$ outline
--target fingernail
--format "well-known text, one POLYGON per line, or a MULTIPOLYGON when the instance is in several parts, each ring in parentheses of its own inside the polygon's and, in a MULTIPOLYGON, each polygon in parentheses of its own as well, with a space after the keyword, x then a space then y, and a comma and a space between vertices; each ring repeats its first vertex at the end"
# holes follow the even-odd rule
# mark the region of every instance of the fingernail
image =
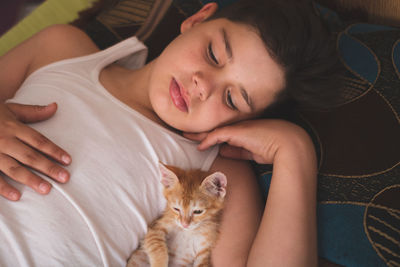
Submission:
POLYGON ((66 163, 64 164, 69 164, 71 162, 71 158, 67 155, 63 155, 61 159, 62 159, 62 162, 66 163))
POLYGON ((12 200, 18 200, 18 194, 15 192, 10 192, 9 194, 9 198, 12 200))
POLYGON ((39 191, 42 193, 46 193, 50 190, 50 186, 46 183, 40 183, 39 187, 39 191))
POLYGON ((64 170, 60 171, 58 176, 59 180, 59 181, 64 182, 66 182, 68 175, 69 174, 65 171, 64 170))

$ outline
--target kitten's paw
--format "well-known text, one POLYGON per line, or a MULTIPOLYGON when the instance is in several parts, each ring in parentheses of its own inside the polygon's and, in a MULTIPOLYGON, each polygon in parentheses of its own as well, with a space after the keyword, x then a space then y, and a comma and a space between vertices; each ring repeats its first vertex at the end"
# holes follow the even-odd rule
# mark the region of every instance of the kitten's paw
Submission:
POLYGON ((126 267, 150 267, 150 266, 147 255, 143 250, 137 250, 133 252, 127 263, 126 267))

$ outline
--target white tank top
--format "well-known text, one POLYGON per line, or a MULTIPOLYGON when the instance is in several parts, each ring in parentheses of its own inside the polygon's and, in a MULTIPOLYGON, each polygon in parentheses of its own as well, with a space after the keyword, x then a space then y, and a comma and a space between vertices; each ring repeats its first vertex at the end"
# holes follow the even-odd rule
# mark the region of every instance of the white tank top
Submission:
POLYGON ((67 168, 71 174, 71 180, 66 184, 60 184, 46 178, 54 186, 49 195, 42 196, 27 187, 6 179, 23 193, 21 201, 13 202, 0 198, 0 266, 125 266, 127 259, 147 230, 147 224, 160 215, 165 206, 157 165, 159 161, 185 168, 198 168, 208 170, 218 154, 217 147, 204 152, 197 151, 195 143, 162 127, 129 107, 111 95, 99 82, 99 72, 107 65, 121 58, 124 65, 135 69, 144 64, 147 51, 144 45, 133 37, 103 51, 87 56, 60 61, 41 68, 30 75, 23 84, 11 102, 30 104, 48 104, 54 101, 58 103, 58 110, 54 117, 46 121, 30 125, 72 154, 73 163, 67 168))

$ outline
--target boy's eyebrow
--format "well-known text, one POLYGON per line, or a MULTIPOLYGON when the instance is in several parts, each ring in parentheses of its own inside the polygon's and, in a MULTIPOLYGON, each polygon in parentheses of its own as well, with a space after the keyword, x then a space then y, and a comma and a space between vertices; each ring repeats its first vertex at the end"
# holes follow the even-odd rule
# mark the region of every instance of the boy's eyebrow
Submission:
MULTIPOLYGON (((226 30, 223 27, 221 30, 223 37, 225 46, 225 50, 228 58, 229 59, 231 60, 233 57, 232 49, 230 43, 226 30)), ((240 87, 240 92, 245 101, 252 111, 254 110, 254 108, 247 92, 243 86, 240 87)))
POLYGON ((228 59, 232 59, 233 56, 231 47, 230 42, 225 29, 223 28, 221 29, 224 41, 225 46, 225 50, 228 57, 228 59))

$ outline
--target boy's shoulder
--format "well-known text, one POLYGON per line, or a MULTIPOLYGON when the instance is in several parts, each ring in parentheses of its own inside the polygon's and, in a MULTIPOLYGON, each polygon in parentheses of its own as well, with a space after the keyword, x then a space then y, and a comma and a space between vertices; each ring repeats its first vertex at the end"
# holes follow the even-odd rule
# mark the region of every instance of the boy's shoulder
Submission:
POLYGON ((87 55, 99 51, 98 47, 94 43, 86 33, 76 27, 69 25, 52 25, 52 26, 45 28, 34 36, 36 45, 32 47, 38 51, 33 51, 35 55, 29 67, 28 74, 41 67, 60 60, 87 55))

